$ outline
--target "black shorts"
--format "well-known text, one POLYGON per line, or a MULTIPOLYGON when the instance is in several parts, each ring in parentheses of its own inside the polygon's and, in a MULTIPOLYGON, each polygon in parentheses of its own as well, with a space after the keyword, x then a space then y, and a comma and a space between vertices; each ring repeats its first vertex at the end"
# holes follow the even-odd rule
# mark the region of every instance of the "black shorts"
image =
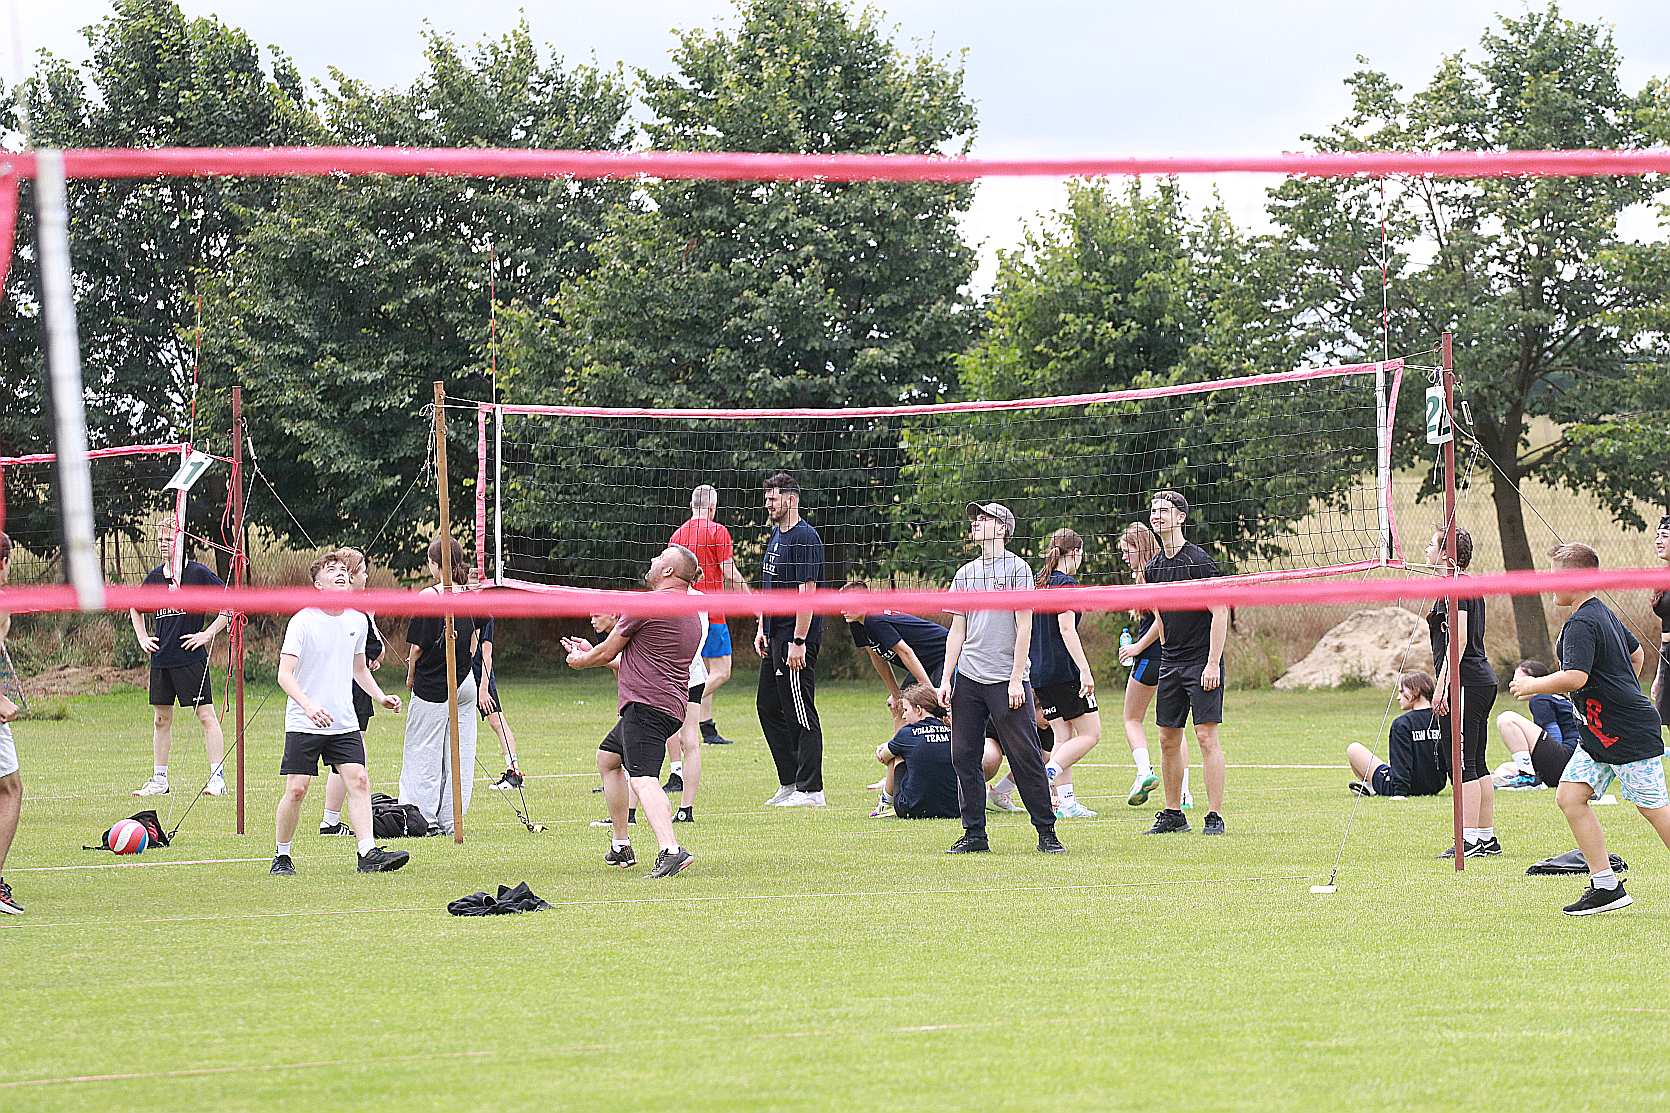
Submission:
POLYGON ((1183 728, 1192 716, 1196 725, 1222 723, 1224 667, 1221 661, 1219 667, 1219 686, 1208 692, 1201 687, 1200 679, 1205 667, 1205 661, 1162 664, 1158 677, 1156 704, 1156 723, 1161 728, 1183 728))
POLYGON ((599 746, 599 750, 620 756, 628 776, 659 778, 666 754, 667 739, 682 727, 682 722, 657 709, 641 703, 629 702, 621 711, 619 719, 599 746))
POLYGON ((1128 681, 1151 687, 1156 686, 1161 662, 1157 656, 1143 656, 1133 661, 1128 681))
POLYGON ((192 665, 151 668, 149 680, 149 703, 153 706, 169 706, 177 702, 180 707, 192 707, 213 704, 213 685, 209 665, 206 661, 202 666, 192 665))
MULTIPOLYGON (((487 694, 491 696, 495 712, 503 709, 496 684, 496 673, 489 677, 486 687, 487 694)), ((491 713, 485 709, 478 695, 476 704, 479 716, 482 720, 486 720, 491 713)), ((477 677, 478 694, 480 690, 480 681, 477 677)))
POLYGON ((687 703, 691 705, 700 705, 705 695, 706 684, 705 680, 702 684, 694 685, 689 688, 687 696, 687 703))
POLYGON ((1098 710, 1094 697, 1084 698, 1079 695, 1079 687, 1077 683, 1068 682, 1043 686, 1035 689, 1037 704, 1046 720, 1075 720, 1098 710))
POLYGON ((321 760, 334 771, 340 771, 340 766, 347 764, 365 765, 367 761, 363 735, 356 731, 339 734, 317 734, 302 732, 287 732, 280 770, 281 775, 317 776, 321 760))
POLYGON ((1532 764, 1539 781, 1550 788, 1558 788, 1562 774, 1574 751, 1551 738, 1545 731, 1541 731, 1531 750, 1532 764))

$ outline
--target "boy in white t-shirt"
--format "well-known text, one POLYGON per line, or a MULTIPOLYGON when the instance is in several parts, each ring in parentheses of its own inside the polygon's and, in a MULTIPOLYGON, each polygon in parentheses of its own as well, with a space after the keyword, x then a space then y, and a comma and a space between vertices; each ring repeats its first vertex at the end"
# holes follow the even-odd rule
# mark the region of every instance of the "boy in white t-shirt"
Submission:
MULTIPOLYGON (((400 697, 383 693, 368 667, 365 654, 366 621, 364 615, 333 599, 322 607, 304 609, 290 619, 280 652, 279 685, 287 695, 284 754, 280 770, 286 781, 276 812, 276 851, 270 872, 281 877, 295 875, 291 846, 302 806, 321 759, 342 777, 347 789, 347 815, 358 844, 358 872, 393 872, 406 864, 410 856, 405 851, 389 851, 374 844, 365 749, 352 697, 355 682, 385 708, 399 712, 400 697)), ((310 567, 315 588, 324 593, 348 593, 352 586, 347 564, 339 554, 327 553, 310 567)))

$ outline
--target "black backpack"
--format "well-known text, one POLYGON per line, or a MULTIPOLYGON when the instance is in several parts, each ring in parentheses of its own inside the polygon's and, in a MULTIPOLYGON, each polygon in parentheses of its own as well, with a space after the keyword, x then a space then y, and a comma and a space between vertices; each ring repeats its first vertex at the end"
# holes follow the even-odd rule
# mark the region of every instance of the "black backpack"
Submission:
POLYGON ((426 837, 434 833, 416 805, 402 804, 385 794, 374 793, 371 798, 373 821, 373 833, 376 838, 426 837))
MULTIPOLYGON (((153 810, 145 810, 130 816, 132 820, 139 822, 146 830, 148 838, 148 848, 164 847, 169 845, 170 840, 163 828, 157 813, 153 810)), ((88 850, 108 850, 108 839, 111 829, 107 828, 99 837, 97 845, 82 847, 88 850)))

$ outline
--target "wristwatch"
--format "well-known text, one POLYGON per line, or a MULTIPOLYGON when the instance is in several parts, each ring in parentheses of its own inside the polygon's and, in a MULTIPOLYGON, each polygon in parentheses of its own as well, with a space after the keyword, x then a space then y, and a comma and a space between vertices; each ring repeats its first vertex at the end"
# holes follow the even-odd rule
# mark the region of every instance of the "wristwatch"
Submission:
POLYGON ((792 637, 791 640, 792 644, 799 646, 806 646, 806 638, 802 637, 792 637))

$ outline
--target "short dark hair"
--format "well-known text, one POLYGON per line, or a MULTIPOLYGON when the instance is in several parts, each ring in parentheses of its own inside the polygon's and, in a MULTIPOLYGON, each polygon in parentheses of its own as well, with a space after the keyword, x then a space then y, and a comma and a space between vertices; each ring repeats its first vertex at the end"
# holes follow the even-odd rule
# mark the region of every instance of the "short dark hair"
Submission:
POLYGON ((1415 693, 1419 698, 1431 699, 1435 692, 1435 682, 1432 676, 1424 672, 1414 671, 1402 675, 1399 679, 1399 686, 1415 693))
POLYGON ((1524 659, 1517 664, 1515 671, 1522 671, 1532 677, 1540 677, 1548 675, 1548 664, 1536 659, 1524 659))
POLYGON ((463 547, 456 539, 437 537, 429 545, 427 551, 427 560, 438 567, 442 565, 443 544, 447 545, 451 566, 455 580, 464 573, 465 555, 463 547))
POLYGON ((1185 496, 1180 492, 1174 489, 1162 489, 1153 494, 1151 501, 1164 501, 1168 503, 1185 516, 1189 513, 1189 504, 1185 496))
POLYGON ((328 566, 334 564, 342 565, 346 570, 349 566, 346 560, 339 551, 329 551, 316 558, 310 566, 310 581, 316 582, 320 572, 328 566))
MULTIPOLYGON (((1469 531, 1458 526, 1455 531, 1455 554, 1456 566, 1460 569, 1466 569, 1470 566, 1474 553, 1474 544, 1469 531)), ((1441 529, 1436 532, 1435 536, 1441 539, 1445 538, 1445 530, 1441 529)), ((1447 553, 1447 544, 1440 547, 1447 553)))
POLYGON ((778 490, 778 491, 798 494, 801 489, 799 484, 793 475, 784 471, 779 471, 768 477, 764 482, 763 490, 778 490))
POLYGON ((1572 542, 1560 545, 1550 551, 1550 556, 1556 566, 1566 568, 1577 568, 1598 569, 1601 565, 1599 555, 1593 547, 1580 542, 1572 542))

